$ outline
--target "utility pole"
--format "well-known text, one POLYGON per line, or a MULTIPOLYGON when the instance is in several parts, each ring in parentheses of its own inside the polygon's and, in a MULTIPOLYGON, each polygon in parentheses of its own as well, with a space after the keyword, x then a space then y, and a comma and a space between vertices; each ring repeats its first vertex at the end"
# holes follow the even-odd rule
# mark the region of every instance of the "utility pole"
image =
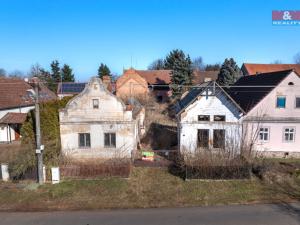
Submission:
POLYGON ((38 182, 39 184, 43 184, 44 183, 43 168, 43 149, 41 149, 41 138, 40 119, 39 100, 39 81, 37 77, 33 78, 33 82, 35 94, 35 118, 36 136, 36 148, 37 160, 38 178, 38 182))

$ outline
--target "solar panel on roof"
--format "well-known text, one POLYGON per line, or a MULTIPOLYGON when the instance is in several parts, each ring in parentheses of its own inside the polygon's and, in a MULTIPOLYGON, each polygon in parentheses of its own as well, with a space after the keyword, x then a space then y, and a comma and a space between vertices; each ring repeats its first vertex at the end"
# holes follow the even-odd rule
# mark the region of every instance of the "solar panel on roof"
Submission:
POLYGON ((84 83, 63 83, 61 87, 62 91, 62 92, 67 93, 78 93, 82 91, 83 91, 83 88, 84 90, 86 84, 84 83))

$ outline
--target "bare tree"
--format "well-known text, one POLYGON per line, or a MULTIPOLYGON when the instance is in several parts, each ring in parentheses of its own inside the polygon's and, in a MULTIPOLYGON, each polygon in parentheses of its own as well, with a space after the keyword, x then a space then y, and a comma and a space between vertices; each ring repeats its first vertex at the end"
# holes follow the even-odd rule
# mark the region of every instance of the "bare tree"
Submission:
POLYGON ((164 60, 162 59, 156 59, 158 60, 154 60, 148 67, 149 70, 163 70, 165 66, 164 60))
POLYGON ((294 56, 294 60, 296 64, 300 64, 300 52, 298 53, 294 56))
POLYGON ((0 69, 0 77, 5 77, 7 74, 5 69, 1 68, 0 69))
POLYGON ((29 72, 28 71, 28 76, 31 77, 39 77, 40 74, 43 69, 37 62, 36 64, 32 65, 29 72))
POLYGON ((203 60, 201 56, 194 58, 192 62, 192 68, 195 70, 201 70, 201 71, 205 69, 205 66, 203 60))
POLYGON ((18 70, 15 70, 9 73, 9 77, 16 78, 23 78, 24 77, 24 73, 22 71, 18 70))
POLYGON ((282 64, 283 62, 281 60, 277 59, 272 62, 270 63, 273 64, 282 64))

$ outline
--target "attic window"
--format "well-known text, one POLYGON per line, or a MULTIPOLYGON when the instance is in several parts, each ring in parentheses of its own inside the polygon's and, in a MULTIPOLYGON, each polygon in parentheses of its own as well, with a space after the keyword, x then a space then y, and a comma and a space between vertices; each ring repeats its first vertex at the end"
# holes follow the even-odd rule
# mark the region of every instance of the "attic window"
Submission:
POLYGON ((210 116, 208 115, 198 115, 198 121, 210 121, 210 116))
POLYGON ((215 115, 214 117, 214 121, 225 121, 225 115, 215 115))
POLYGON ((289 82, 288 85, 291 86, 295 84, 293 82, 289 82))
POLYGON ((94 109, 98 109, 99 107, 99 101, 100 100, 96 99, 91 100, 93 101, 93 107, 94 109))

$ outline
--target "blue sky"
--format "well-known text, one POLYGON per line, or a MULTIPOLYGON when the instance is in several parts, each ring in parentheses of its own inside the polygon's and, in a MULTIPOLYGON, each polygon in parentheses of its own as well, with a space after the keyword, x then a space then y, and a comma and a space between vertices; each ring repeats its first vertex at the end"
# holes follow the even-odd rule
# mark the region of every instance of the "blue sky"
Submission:
POLYGON ((25 1, 9 0, 1 0, 0 5, 0 67, 10 71, 17 70, 28 71, 31 65, 37 63, 48 69, 51 61, 56 58, 62 63, 68 63, 74 70, 77 80, 84 81, 96 74, 98 66, 102 62, 107 64, 114 73, 122 73, 123 68, 133 67, 144 70, 155 59, 163 57, 172 49, 179 48, 190 54, 191 58, 202 56, 206 63, 223 62, 226 57, 233 57, 240 65, 244 62, 269 63, 278 59, 285 63, 292 63, 294 55, 300 51, 300 26, 273 26, 271 19, 272 10, 300 10, 300 0, 271 0, 267 1, 257 0, 228 0, 224 1, 212 0, 136 0, 120 1, 70 0, 29 0, 25 1))

